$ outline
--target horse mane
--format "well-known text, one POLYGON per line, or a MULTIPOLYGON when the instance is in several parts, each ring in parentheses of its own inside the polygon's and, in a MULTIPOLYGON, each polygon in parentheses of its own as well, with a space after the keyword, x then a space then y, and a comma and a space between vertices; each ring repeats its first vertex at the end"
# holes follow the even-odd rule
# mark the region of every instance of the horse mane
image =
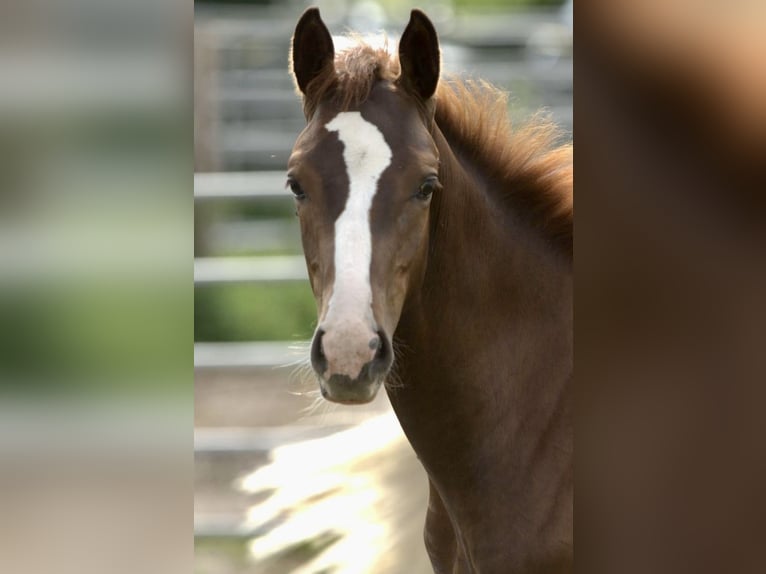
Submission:
MULTIPOLYGON (((571 258, 573 249, 573 149, 571 144, 557 145, 562 132, 545 114, 537 113, 522 125, 513 127, 508 116, 508 95, 486 82, 444 76, 439 82, 435 96, 435 121, 451 145, 458 147, 464 155, 486 171, 501 205, 507 206, 543 232, 559 250, 571 258)), ((320 102, 330 98, 344 111, 360 105, 369 95, 375 83, 381 81, 396 82, 400 73, 398 56, 387 51, 387 41, 382 48, 375 48, 353 36, 357 44, 336 54, 334 68, 328 67, 308 84, 303 103, 305 116, 310 119, 320 102)))
POLYGON ((536 227, 540 228, 557 247, 571 258, 573 249, 573 148, 571 144, 556 145, 562 133, 555 123, 544 114, 539 112, 519 126, 513 126, 508 116, 507 94, 486 82, 452 78, 441 78, 436 93, 436 123, 450 143, 459 147, 460 151, 486 171, 501 204, 508 206, 536 227))

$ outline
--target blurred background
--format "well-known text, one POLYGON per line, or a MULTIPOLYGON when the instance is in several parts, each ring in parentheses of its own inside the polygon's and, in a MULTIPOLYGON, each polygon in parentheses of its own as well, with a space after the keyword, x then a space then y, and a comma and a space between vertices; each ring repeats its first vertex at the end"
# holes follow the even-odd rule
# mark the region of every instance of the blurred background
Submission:
POLYGON ((431 573, 421 537, 427 501, 427 478, 394 418, 384 393, 366 407, 341 407, 319 400, 316 384, 303 366, 317 314, 306 274, 292 198, 284 189, 287 157, 305 121, 287 66, 290 38, 299 16, 308 5, 317 5, 333 35, 351 30, 364 34, 386 33, 394 46, 414 6, 426 11, 440 35, 444 71, 487 80, 510 92, 510 116, 518 121, 542 107, 572 136, 572 3, 553 1, 430 0, 418 3, 364 0, 227 2, 195 1, 194 38, 194 152, 195 520, 195 571, 200 574, 249 573, 431 573))
POLYGON ((192 45, 193 5, 182 1, 37 0, 0 3, 0 476, 0 571, 21 573, 190 572, 191 566, 193 320, 192 254, 193 250, 192 45))

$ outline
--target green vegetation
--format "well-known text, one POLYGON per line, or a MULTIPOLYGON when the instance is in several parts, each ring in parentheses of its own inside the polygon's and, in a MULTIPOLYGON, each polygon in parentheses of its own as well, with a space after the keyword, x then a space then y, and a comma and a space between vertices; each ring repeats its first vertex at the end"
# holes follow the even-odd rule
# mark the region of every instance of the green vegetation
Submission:
POLYGON ((191 369, 192 348, 188 336, 192 327, 188 310, 191 303, 191 289, 179 289, 172 283, 165 285, 132 282, 98 282, 88 285, 82 283, 33 286, 4 290, 0 299, 0 315, 4 327, 0 331, 0 376, 5 390, 51 393, 83 392, 89 394, 119 390, 161 392, 187 386, 191 369))
MULTIPOLYGON (((217 565, 221 571, 254 571, 255 563, 249 552, 249 546, 253 539, 218 536, 211 537, 195 537, 194 548, 197 563, 217 565)), ((290 572, 314 559, 326 549, 342 538, 340 534, 329 531, 320 534, 315 537, 295 544, 257 563, 257 571, 266 574, 280 574, 286 572, 290 572)), ((331 574, 337 570, 331 567, 326 569, 316 571, 315 574, 331 574)), ((206 574, 211 569, 195 566, 195 573, 200 574, 206 574)))
POLYGON ((215 564, 224 564, 229 568, 225 571, 235 571, 244 570, 249 563, 248 539, 219 536, 212 537, 195 537, 194 541, 195 563, 195 574, 208 574, 210 567, 207 561, 213 559, 215 564), (199 566, 200 563, 207 564, 207 568, 199 566))
POLYGON ((304 283, 267 284, 231 284, 198 286, 195 290, 194 317, 195 341, 302 340, 310 337, 316 320, 316 308, 309 284, 304 283))

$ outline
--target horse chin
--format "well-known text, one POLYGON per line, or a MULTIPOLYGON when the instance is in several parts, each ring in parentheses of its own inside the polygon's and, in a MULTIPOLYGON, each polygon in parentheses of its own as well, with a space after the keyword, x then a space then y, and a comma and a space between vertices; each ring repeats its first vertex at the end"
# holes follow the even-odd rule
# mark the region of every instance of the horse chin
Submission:
POLYGON ((359 405, 368 403, 374 400, 381 386, 382 379, 366 380, 353 380, 349 377, 342 375, 333 375, 328 381, 320 379, 319 383, 321 394, 326 400, 337 403, 347 405, 359 405))

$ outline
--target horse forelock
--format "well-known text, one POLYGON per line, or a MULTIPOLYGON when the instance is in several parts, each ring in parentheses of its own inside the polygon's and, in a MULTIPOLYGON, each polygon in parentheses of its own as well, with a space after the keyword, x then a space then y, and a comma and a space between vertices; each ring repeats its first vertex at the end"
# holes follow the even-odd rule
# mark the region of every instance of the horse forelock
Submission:
POLYGON ((349 36, 350 41, 356 40, 355 44, 336 53, 334 61, 334 68, 327 67, 308 84, 303 100, 304 115, 310 119, 321 102, 329 100, 338 107, 340 111, 347 111, 358 106, 366 100, 377 81, 394 81, 399 77, 400 71, 398 56, 389 52, 387 38, 382 38, 382 47, 374 47, 364 42, 357 36, 349 36))

